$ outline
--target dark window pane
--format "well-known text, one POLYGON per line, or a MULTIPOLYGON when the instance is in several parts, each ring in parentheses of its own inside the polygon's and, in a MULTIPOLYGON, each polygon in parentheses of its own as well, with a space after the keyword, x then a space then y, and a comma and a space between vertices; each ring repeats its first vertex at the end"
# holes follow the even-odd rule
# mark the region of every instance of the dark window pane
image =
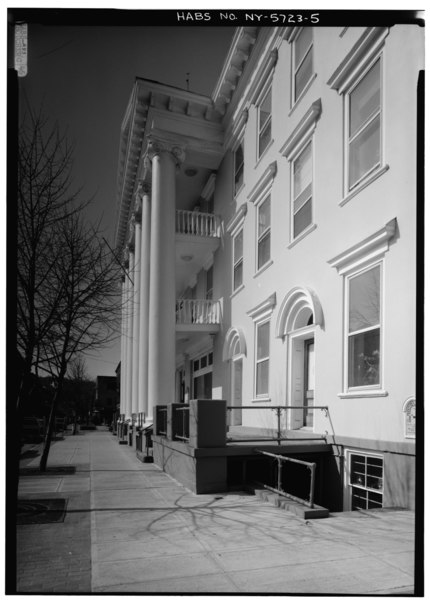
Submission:
POLYGON ((269 361, 265 360, 257 364, 257 378, 256 391, 257 395, 263 395, 268 394, 269 367, 269 361))
POLYGON ((310 199, 294 216, 294 230, 293 232, 294 238, 296 237, 309 226, 312 222, 312 202, 310 199))
POLYGON ((263 153, 266 148, 271 140, 271 121, 269 121, 261 132, 260 134, 259 141, 259 156, 263 153))
POLYGON ((270 327, 270 323, 268 322, 259 326, 257 332, 258 332, 257 339, 257 359, 265 358, 269 356, 269 345, 270 327))
POLYGON ((373 119, 361 133, 350 143, 349 154, 349 187, 351 188, 365 175, 371 170, 380 164, 381 149, 380 138, 380 115, 373 119))
POLYGON ((235 266, 234 271, 234 290, 236 290, 241 284, 242 286, 243 276, 243 263, 241 262, 235 266))
POLYGON ((203 356, 201 359, 200 364, 201 365, 200 368, 202 369, 206 367, 207 365, 207 356, 203 356))
POLYGON ((295 68, 299 65, 312 43, 312 28, 304 27, 297 38, 295 42, 295 68))
POLYGON ((380 383, 380 335, 379 328, 373 330, 353 335, 349 337, 349 372, 348 381, 349 387, 376 385, 380 383))
POLYGON ((349 280, 349 333, 373 326, 380 324, 380 267, 377 266, 349 280))
POLYGON ((194 371, 198 371, 199 369, 199 360, 195 360, 193 364, 193 369, 194 371))
POLYGON ((271 213, 270 198, 269 196, 260 206, 258 212, 258 234, 259 236, 270 227, 270 217, 271 213))
POLYGON ((308 82, 312 76, 313 72, 313 59, 312 50, 311 50, 297 71, 295 78, 295 100, 297 100, 308 82))
POLYGON ((261 238, 258 244, 258 268, 259 268, 266 264, 270 259, 270 230, 266 235, 261 238))
POLYGON ((350 94, 350 137, 368 121, 370 117, 380 110, 380 61, 378 61, 360 82, 350 94))
POLYGON ((234 241, 234 263, 235 263, 240 259, 242 258, 243 254, 243 230, 242 230, 235 236, 234 241))

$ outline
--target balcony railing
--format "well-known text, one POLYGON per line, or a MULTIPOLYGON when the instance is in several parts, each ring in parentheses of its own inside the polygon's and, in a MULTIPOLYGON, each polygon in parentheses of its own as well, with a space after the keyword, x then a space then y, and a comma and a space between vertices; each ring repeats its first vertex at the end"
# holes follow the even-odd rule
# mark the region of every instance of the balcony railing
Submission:
POLYGON ((197 211, 177 210, 176 213, 176 233, 208 237, 220 237, 220 217, 211 213, 205 213, 197 211))
POLYGON ((176 301, 176 324, 190 324, 215 325, 220 323, 220 301, 205 300, 181 299, 176 301))

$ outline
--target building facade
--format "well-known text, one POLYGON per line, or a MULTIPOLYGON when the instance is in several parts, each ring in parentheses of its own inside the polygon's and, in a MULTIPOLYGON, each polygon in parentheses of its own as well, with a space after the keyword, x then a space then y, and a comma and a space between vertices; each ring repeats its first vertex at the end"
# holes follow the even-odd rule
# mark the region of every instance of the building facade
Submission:
MULTIPOLYGON (((277 429, 294 440, 323 440, 331 455, 320 481, 321 497, 335 510, 391 506, 414 507, 415 470, 417 147, 418 81, 424 57, 422 28, 412 24, 387 27, 244 27, 237 29, 211 98, 143 79, 136 80, 122 125, 118 179, 118 222, 116 244, 124 259, 121 361, 121 422, 134 432, 140 422, 162 421, 163 410, 173 422, 171 405, 182 405, 190 421, 182 431, 185 442, 190 441, 193 415, 200 414, 201 432, 189 452, 180 449, 181 435, 169 446, 178 458, 171 472, 180 479, 181 453, 194 461, 182 481, 191 486, 199 470, 196 448, 207 447, 207 459, 219 445, 224 464, 206 463, 206 479, 213 478, 211 490, 228 484, 231 450, 211 436, 218 421, 218 407, 204 425, 203 406, 224 406, 221 429, 258 436, 277 429)), ((156 426, 153 458, 165 469, 166 430, 156 426)))

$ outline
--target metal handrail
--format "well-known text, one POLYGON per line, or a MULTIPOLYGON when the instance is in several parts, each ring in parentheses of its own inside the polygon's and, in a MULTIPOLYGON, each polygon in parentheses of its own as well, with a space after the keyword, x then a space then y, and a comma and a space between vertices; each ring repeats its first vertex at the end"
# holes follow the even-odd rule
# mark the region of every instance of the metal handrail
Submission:
POLYGON ((278 469, 277 480, 277 489, 265 484, 258 482, 257 483, 265 488, 303 504, 311 508, 315 507, 314 506, 315 477, 316 463, 293 458, 255 449, 255 452, 273 458, 277 460, 278 469), (282 490, 282 461, 288 462, 292 462, 304 465, 310 470, 311 474, 310 485, 309 500, 303 499, 282 490))
MULTIPOLYGON (((277 441, 280 446, 282 441, 287 441, 292 439, 281 436, 281 410, 295 410, 293 409, 301 410, 307 409, 308 410, 322 410, 326 412, 326 417, 328 414, 328 406, 314 406, 310 407, 306 406, 256 406, 255 405, 249 406, 244 405, 240 406, 227 406, 227 410, 242 410, 246 409, 267 410, 275 410, 277 413, 277 435, 272 437, 246 438, 231 438, 227 440, 227 443, 241 443, 261 441, 277 441)), ((313 437, 311 438, 299 438, 302 440, 314 440, 319 438, 313 437)), ((326 435, 320 435, 321 439, 326 439, 326 435)))

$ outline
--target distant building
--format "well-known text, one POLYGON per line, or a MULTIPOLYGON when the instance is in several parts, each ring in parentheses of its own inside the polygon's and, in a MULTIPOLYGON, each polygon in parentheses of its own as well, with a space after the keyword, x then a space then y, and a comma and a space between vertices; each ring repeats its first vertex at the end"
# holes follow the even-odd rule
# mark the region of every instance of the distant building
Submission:
POLYGON ((121 421, 134 431, 129 443, 136 443, 138 419, 155 420, 154 459, 161 467, 195 491, 220 491, 243 480, 245 471, 263 467, 256 460, 255 443, 225 442, 227 426, 230 438, 268 439, 279 430, 290 441, 256 446, 317 463, 317 501, 333 510, 365 509, 389 506, 414 507, 415 474, 415 366, 417 183, 417 87, 424 60, 423 29, 413 24, 388 27, 250 27, 238 28, 211 98, 137 77, 122 125, 118 179, 118 221, 116 246, 124 251, 123 312, 121 359, 121 421))
POLYGON ((94 411, 97 420, 101 423, 111 424, 115 412, 118 399, 117 380, 117 376, 97 376, 96 385, 94 411))

